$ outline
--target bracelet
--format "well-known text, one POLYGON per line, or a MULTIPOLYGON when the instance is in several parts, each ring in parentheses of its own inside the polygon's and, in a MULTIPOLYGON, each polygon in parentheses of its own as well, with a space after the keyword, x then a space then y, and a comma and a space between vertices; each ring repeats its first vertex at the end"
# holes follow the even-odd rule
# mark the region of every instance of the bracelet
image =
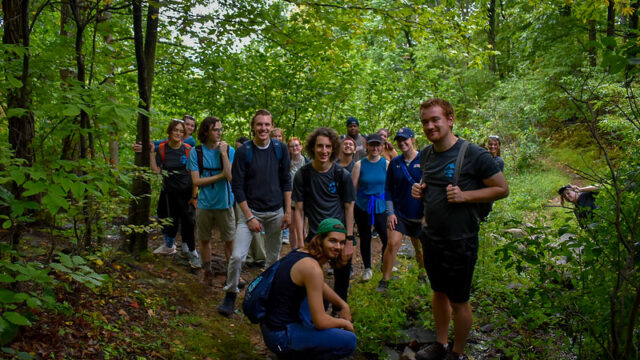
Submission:
POLYGON ((347 235, 346 238, 347 240, 351 240, 352 241, 354 246, 358 244, 357 243, 356 240, 355 235, 347 235))
POLYGON ((256 219, 256 216, 254 215, 252 216, 246 220, 246 222, 247 224, 254 219, 256 219))

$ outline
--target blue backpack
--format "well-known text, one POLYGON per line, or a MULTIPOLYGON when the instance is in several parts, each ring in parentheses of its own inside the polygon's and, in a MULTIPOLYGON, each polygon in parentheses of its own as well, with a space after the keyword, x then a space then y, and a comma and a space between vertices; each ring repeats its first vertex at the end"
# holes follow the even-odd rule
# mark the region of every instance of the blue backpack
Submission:
POLYGON ((279 260, 264 271, 248 285, 242 305, 243 312, 252 323, 257 324, 261 322, 266 317, 266 306, 269 296, 273 279, 280 265, 281 260, 279 260))

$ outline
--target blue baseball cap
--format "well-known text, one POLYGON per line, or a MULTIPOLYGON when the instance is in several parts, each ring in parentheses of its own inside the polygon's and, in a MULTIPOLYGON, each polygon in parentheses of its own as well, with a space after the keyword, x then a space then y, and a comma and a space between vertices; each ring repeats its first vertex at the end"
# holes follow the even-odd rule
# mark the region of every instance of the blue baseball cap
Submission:
POLYGON ((359 122, 356 118, 352 117, 348 117, 347 120, 346 125, 347 127, 352 124, 354 123, 360 126, 359 122))
POLYGON ((394 141, 397 141, 399 137, 400 138, 405 139, 411 138, 415 138, 415 133, 409 128, 400 128, 397 132, 395 138, 394 136, 394 141))

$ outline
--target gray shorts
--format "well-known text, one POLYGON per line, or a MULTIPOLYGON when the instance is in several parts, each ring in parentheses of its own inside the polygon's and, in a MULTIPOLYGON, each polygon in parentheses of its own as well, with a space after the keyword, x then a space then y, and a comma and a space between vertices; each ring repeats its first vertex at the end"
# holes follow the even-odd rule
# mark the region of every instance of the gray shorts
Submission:
POLYGON ((215 209, 211 210, 198 208, 196 211, 196 225, 199 242, 205 242, 210 241, 212 237, 212 231, 214 227, 220 232, 220 240, 227 242, 233 241, 235 236, 235 227, 236 229, 235 217, 233 207, 225 209, 215 209))

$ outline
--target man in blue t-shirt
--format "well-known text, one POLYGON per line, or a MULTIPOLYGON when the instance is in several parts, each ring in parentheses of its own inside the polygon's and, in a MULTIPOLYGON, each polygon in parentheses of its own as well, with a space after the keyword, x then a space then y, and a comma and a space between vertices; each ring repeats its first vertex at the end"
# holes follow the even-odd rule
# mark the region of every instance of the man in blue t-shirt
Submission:
POLYGON ((421 103, 420 116, 424 133, 433 146, 421 151, 422 181, 412 186, 412 196, 425 202, 425 224, 420 235, 424 251, 424 261, 431 286, 434 292, 432 302, 437 338, 436 342, 416 354, 416 359, 421 360, 457 359, 466 359, 464 348, 472 323, 472 311, 469 300, 473 272, 477 258, 479 222, 476 203, 491 202, 508 196, 509 188, 504 176, 486 149, 469 143, 461 169, 455 169, 456 159, 465 142, 453 134, 454 112, 450 103, 442 99, 434 98, 421 103), (448 349, 448 330, 453 311, 454 341, 452 349, 448 349), (454 186, 456 170, 460 178, 454 186))
POLYGON ((205 273, 205 281, 211 281, 213 277, 211 259, 211 243, 212 231, 215 226, 220 233, 221 240, 225 242, 225 256, 228 264, 232 251, 235 232, 235 218, 233 209, 234 199, 230 184, 231 174, 231 166, 235 153, 234 149, 222 140, 222 123, 220 119, 211 116, 204 119, 198 131, 198 137, 202 145, 196 147, 195 151, 191 151, 188 168, 190 170, 193 184, 199 187, 199 192, 197 198, 196 223, 198 239, 201 244, 202 259, 205 273))
POLYGON ((218 312, 225 316, 232 315, 237 295, 242 264, 246 259, 252 239, 252 233, 265 231, 266 268, 277 261, 280 255, 282 230, 288 227, 291 221, 291 200, 290 161, 285 144, 269 136, 274 123, 271 114, 266 110, 258 110, 251 121, 253 138, 238 149, 236 158, 232 166, 232 189, 241 210, 237 225, 233 249, 227 272, 226 294, 222 304, 218 308, 218 312))

